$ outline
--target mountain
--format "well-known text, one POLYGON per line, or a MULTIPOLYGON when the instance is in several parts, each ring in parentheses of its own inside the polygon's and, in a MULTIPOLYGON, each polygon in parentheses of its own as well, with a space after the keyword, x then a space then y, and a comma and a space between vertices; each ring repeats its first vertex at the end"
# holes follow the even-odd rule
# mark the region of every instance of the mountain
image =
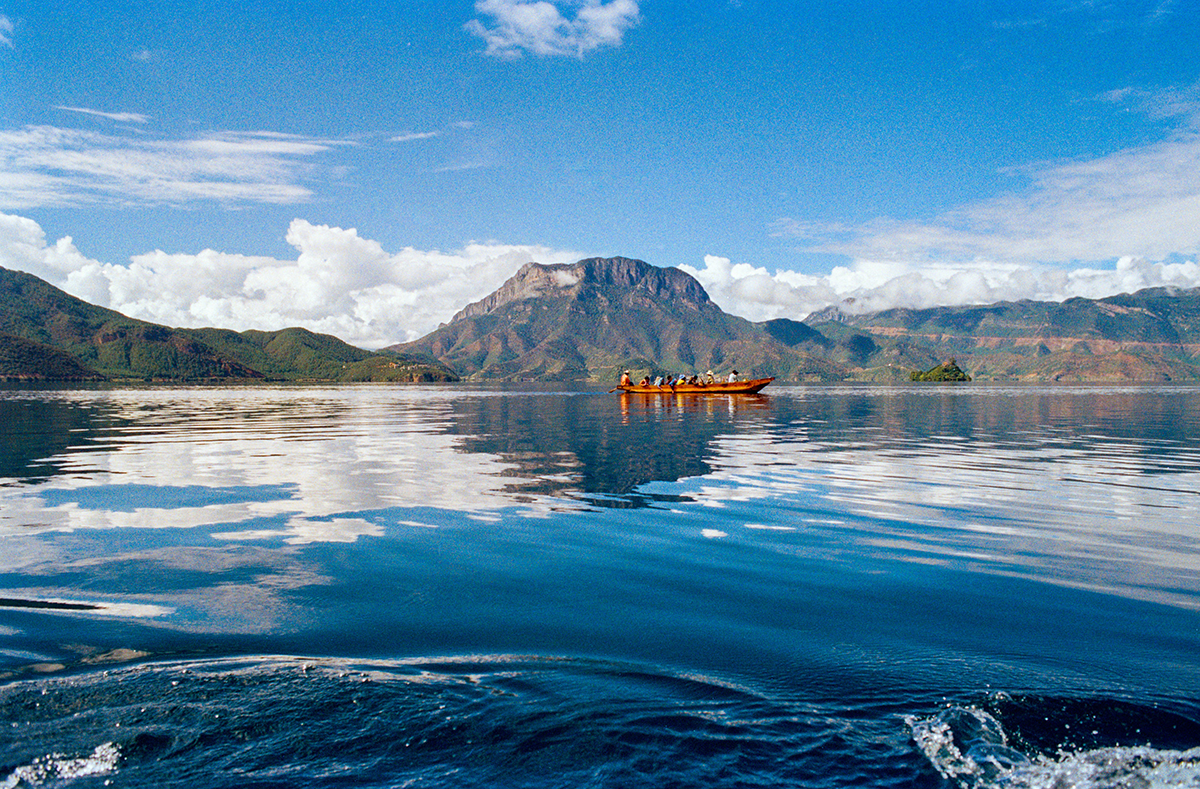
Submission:
POLYGON ((229 330, 207 328, 180 330, 217 351, 222 355, 274 379, 293 380, 428 382, 457 380, 457 375, 443 365, 428 357, 417 354, 375 353, 351 346, 330 335, 318 334, 302 328, 291 328, 270 332, 250 330, 239 333, 229 330))
POLYGON ((769 328, 722 312, 695 279, 679 269, 656 267, 639 260, 616 257, 585 259, 573 264, 526 264, 493 294, 464 308, 447 323, 422 339, 390 347, 395 352, 425 354, 450 366, 466 378, 500 380, 616 380, 621 369, 630 369, 635 377, 737 369, 742 373, 791 379, 840 380, 846 371, 803 344, 812 345, 821 335, 795 320, 769 328))
POLYGON ((134 379, 167 380, 456 380, 454 373, 430 359, 392 354, 377 354, 350 346, 335 338, 294 328, 275 332, 236 332, 213 329, 175 329, 138 320, 78 299, 30 274, 0 268, 0 378, 25 380, 134 379))
POLYGON ((919 310, 895 309, 861 315, 848 315, 833 308, 811 316, 805 321, 827 337, 863 337, 880 349, 866 356, 852 374, 860 378, 883 377, 884 355, 905 348, 911 368, 922 369, 916 358, 923 354, 939 360, 955 357, 975 380, 1080 381, 1155 381, 1200 379, 1200 289, 1153 288, 1097 300, 1074 298, 1061 302, 1018 301, 978 306, 946 307, 919 310))
POLYGON ((103 376, 81 364, 69 354, 57 348, 5 333, 0 333, 0 381, 102 380, 103 376))

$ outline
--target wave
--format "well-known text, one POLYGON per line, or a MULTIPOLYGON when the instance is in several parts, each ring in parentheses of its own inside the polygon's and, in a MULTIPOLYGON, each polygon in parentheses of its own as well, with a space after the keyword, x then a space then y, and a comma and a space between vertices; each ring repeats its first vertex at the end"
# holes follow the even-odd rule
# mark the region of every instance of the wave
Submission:
POLYGON ((898 710, 799 700, 709 677, 650 666, 584 659, 503 655, 423 661, 356 661, 278 657, 158 663, 0 684, 0 719, 14 723, 0 728, 0 787, 92 785, 89 774, 111 786, 210 787, 352 785, 358 787, 647 787, 844 786, 849 782, 887 788, 917 786, 926 767, 912 748, 898 710))
POLYGON ((437 659, 367 660, 265 656, 155 662, 11 681, 0 688, 0 789, 83 785, 179 787, 322 786, 523 787, 811 787, 819 789, 856 785, 885 789, 955 786, 965 789, 1159 789, 1200 786, 1200 717, 1188 707, 1106 698, 1062 698, 993 694, 976 703, 954 703, 930 715, 911 715, 935 702, 896 690, 845 697, 846 688, 818 690, 814 677, 766 687, 652 665, 556 656, 487 655, 437 659))

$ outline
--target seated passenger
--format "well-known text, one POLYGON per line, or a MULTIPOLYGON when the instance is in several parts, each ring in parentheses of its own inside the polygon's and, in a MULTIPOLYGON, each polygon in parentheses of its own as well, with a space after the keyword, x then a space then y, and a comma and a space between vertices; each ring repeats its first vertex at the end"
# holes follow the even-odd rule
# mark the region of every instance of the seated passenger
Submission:
POLYGON ((739 373, 735 368, 731 373, 728 378, 728 383, 735 383, 738 381, 738 377, 739 373))

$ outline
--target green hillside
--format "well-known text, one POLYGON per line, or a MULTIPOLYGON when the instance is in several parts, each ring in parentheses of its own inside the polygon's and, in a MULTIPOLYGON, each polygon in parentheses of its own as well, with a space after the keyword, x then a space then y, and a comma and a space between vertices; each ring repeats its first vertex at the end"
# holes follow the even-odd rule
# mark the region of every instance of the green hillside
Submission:
POLYGON ((458 379, 452 370, 427 357, 411 354, 375 353, 352 346, 330 335, 318 334, 302 328, 291 328, 270 332, 252 330, 239 333, 233 330, 205 329, 180 330, 225 356, 276 380, 321 380, 351 382, 380 381, 450 381, 458 379))
POLYGON ((0 268, 0 333, 8 335, 0 361, 0 378, 27 380, 70 380, 101 377, 118 380, 206 381, 305 380, 350 381, 420 381, 457 379, 453 371, 425 357, 376 354, 349 345, 333 337, 295 328, 271 332, 237 332, 215 329, 176 329, 130 318, 120 313, 84 302, 29 274, 0 268), (39 370, 46 371, 39 379, 34 374, 39 370))
POLYGON ((69 354, 57 348, 5 333, 0 333, 0 380, 7 381, 95 380, 101 380, 103 376, 81 364, 69 354))

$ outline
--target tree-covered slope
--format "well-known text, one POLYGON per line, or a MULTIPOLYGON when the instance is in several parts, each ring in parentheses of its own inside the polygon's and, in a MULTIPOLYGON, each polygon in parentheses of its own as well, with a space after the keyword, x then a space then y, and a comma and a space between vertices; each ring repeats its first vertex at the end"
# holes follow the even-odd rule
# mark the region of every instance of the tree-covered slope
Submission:
POLYGON ((177 329, 146 322, 82 301, 30 274, 0 268, 0 333, 9 335, 0 363, 0 377, 28 380, 39 358, 46 373, 38 380, 65 380, 93 377, 153 380, 322 380, 384 381, 455 380, 454 373, 432 359, 392 354, 377 354, 351 346, 333 337, 295 328, 271 332, 237 332, 215 329, 177 329))
POLYGON ((75 358, 61 349, 6 333, 0 333, 0 380, 9 381, 99 380, 104 377, 79 363, 75 358))
POLYGON ((137 320, 78 299, 27 273, 0 269, 0 331, 60 349, 85 366, 107 377, 189 380, 219 378, 259 378, 263 375, 221 355, 192 337, 171 328, 137 320))

